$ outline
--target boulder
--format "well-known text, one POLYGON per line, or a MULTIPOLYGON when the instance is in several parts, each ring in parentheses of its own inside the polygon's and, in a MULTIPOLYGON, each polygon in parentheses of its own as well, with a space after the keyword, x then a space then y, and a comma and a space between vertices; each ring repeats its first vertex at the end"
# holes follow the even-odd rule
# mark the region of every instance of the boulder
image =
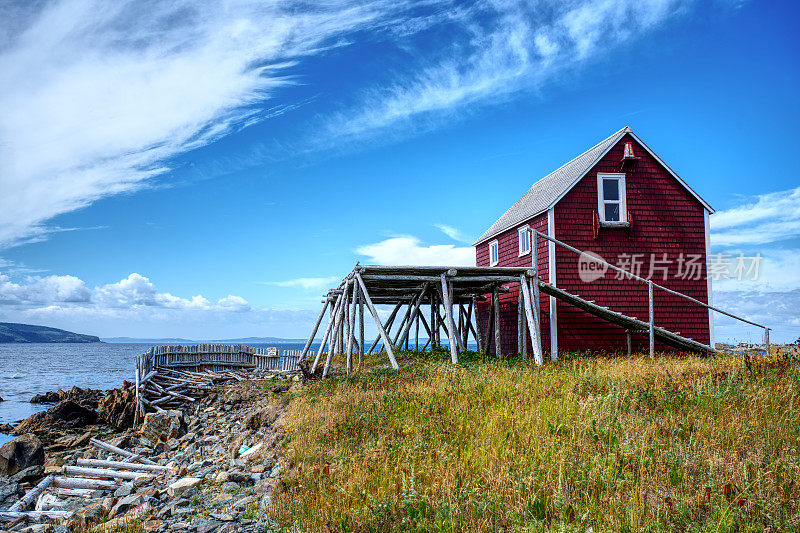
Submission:
POLYGON ((167 491, 169 496, 174 498, 193 488, 198 487, 202 483, 203 479, 190 477, 185 477, 169 485, 167 491))
POLYGON ((46 434, 55 429, 67 429, 79 427, 88 424, 93 424, 97 422, 97 413, 93 410, 70 400, 65 400, 60 402, 46 411, 35 413, 14 428, 12 434, 17 435, 34 432, 46 434))
POLYGON ((141 435, 150 441, 155 444, 161 441, 166 441, 172 438, 180 437, 185 431, 185 427, 183 423, 183 417, 181 412, 176 410, 169 410, 169 411, 149 413, 145 417, 140 432, 141 435))
POLYGON ((0 508, 5 508, 3 502, 8 499, 14 499, 18 496, 19 490, 19 484, 9 479, 0 478, 0 508))
POLYGON ((45 460, 44 448, 41 442, 35 435, 29 433, 18 437, 0 446, 0 476, 10 476, 29 467, 37 465, 43 465, 45 460))
POLYGON ((96 409, 99 401, 104 394, 102 390, 85 389, 75 386, 67 392, 60 389, 56 391, 50 391, 43 394, 37 394, 29 401, 32 403, 56 403, 67 400, 72 401, 88 409, 96 409))
POLYGON ((43 394, 37 394, 31 398, 30 403, 56 403, 61 401, 62 397, 65 393, 60 389, 57 391, 50 391, 43 394))
POLYGON ((109 390, 98 403, 98 416, 107 423, 121 429, 132 427, 134 420, 136 408, 136 395, 134 389, 128 389, 123 388, 109 390))

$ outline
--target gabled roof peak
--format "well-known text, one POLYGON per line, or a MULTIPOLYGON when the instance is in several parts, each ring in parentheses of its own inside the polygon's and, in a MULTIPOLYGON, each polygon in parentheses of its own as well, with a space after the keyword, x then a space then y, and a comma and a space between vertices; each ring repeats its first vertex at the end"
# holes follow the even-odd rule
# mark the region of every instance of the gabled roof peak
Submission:
POLYGON ((549 209, 587 173, 624 135, 629 134, 644 148, 710 212, 714 212, 712 208, 678 176, 654 153, 638 138, 628 125, 619 130, 533 184, 529 190, 498 219, 473 245, 477 245, 549 209))

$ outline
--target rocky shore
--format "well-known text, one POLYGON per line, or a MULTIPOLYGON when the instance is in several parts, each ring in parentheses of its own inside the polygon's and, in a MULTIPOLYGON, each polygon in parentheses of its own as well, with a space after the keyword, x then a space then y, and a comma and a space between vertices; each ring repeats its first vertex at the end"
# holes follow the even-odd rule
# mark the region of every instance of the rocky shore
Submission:
POLYGON ((131 428, 136 397, 130 384, 106 393, 76 389, 48 394, 46 401, 59 401, 52 408, 33 415, 12 429, 17 438, 0 447, 0 515, 49 474, 60 475, 77 464, 101 463, 121 458, 91 444, 95 438, 160 465, 148 473, 135 473, 131 479, 106 478, 116 482, 114 490, 74 491, 46 488, 30 506, 38 511, 70 511, 70 517, 49 523, 36 523, 19 520, 0 524, 0 528, 16 531, 39 531, 110 530, 134 522, 144 531, 230 532, 271 530, 272 526, 267 516, 271 493, 283 468, 279 451, 283 436, 281 417, 283 413, 282 395, 293 386, 300 386, 298 375, 261 372, 251 375, 252 379, 217 386, 200 401, 183 405, 182 409, 149 413, 138 428, 131 428))

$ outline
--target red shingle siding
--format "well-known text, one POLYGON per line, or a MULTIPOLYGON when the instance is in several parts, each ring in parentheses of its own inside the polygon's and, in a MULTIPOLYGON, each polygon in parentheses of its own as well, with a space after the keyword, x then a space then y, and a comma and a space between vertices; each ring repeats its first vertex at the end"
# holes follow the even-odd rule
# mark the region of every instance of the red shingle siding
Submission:
MULTIPOLYGON (((519 228, 527 225, 532 229, 547 234, 547 214, 543 213, 502 233, 496 237, 479 245, 476 249, 476 266, 489 266, 489 243, 494 240, 498 241, 499 262, 497 266, 532 267, 532 251, 525 255, 519 257, 519 228)), ((517 300, 519 292, 519 283, 513 283, 507 284, 511 292, 499 294, 501 313, 500 319, 502 350, 503 354, 517 354, 517 300)), ((541 327, 544 339, 543 346, 549 346, 549 315, 547 299, 542 297, 541 302, 541 327)), ((540 238, 538 251, 540 275, 546 280, 548 275, 547 249, 540 238)), ((478 304, 478 319, 482 332, 486 332, 490 293, 484 302, 478 304)), ((489 353, 494 353, 494 333, 490 332, 490 348, 489 353)), ((529 337, 527 343, 529 354, 531 342, 529 337)))
MULTIPOLYGON (((641 277, 648 277, 651 254, 660 259, 666 252, 668 261, 667 280, 662 280, 660 270, 653 273, 653 281, 707 303, 704 207, 629 135, 625 135, 555 206, 555 238, 579 249, 597 253, 619 267, 622 254, 638 254, 642 262, 641 277), (601 228, 595 238, 594 219, 597 212, 597 172, 625 173, 627 209, 631 217, 631 229, 601 228), (677 277, 677 257, 699 256, 699 279, 681 279, 677 277), (633 142, 636 155, 640 158, 635 165, 619 169, 625 142, 633 142)), ((633 280, 617 280, 615 272, 609 271, 599 280, 584 284, 578 276, 578 256, 565 248, 556 245, 556 286, 616 311, 648 321, 647 285, 633 280)), ((560 300, 557 305, 559 351, 577 351, 601 352, 626 350, 625 330, 586 313, 560 300)), ((709 343, 709 323, 707 309, 655 289, 655 324, 703 343, 709 343)), ((531 255, 518 256, 518 228, 526 224, 547 235, 547 213, 543 213, 495 237, 499 244, 499 266, 531 266, 531 255)), ((501 334, 504 354, 517 353, 517 306, 518 284, 509 284, 510 292, 501 296, 501 334)), ((543 294, 540 301, 542 345, 545 354, 550 348, 549 297, 543 294)), ((540 279, 549 281, 547 241, 540 239, 538 249, 540 279)), ((489 241, 476 247, 476 265, 489 267, 489 241)), ((489 300, 479 304, 479 322, 485 333, 489 300)), ((633 335, 634 351, 647 350, 647 335, 633 335)), ((657 343, 656 350, 670 349, 657 343)))
MULTIPOLYGON (((660 259, 667 253, 667 279, 663 280, 660 270, 654 270, 652 277, 654 282, 707 303, 704 207, 641 146, 627 134, 555 205, 555 238, 579 249, 597 253, 618 267, 623 254, 639 254, 643 264, 639 276, 650 277, 650 256, 660 259), (631 215, 631 229, 601 228, 595 239, 593 218, 597 210, 597 172, 625 173, 627 209, 631 215), (686 258, 693 254, 700 258, 700 280, 676 278, 679 254, 686 258), (636 155, 640 158, 633 166, 620 167, 625 142, 633 142, 636 155)), ((618 280, 616 274, 609 270, 601 280, 585 283, 578 277, 577 254, 557 246, 556 259, 557 285, 586 299, 628 315, 648 320, 647 289, 645 284, 632 280, 618 280)), ((601 351, 624 349, 626 342, 623 328, 609 324, 563 302, 558 302, 558 350, 578 350, 601 351)), ((709 343, 708 313, 705 308, 655 289, 654 296, 655 324, 703 343, 709 343)), ((634 350, 647 349, 647 336, 634 335, 634 350)))

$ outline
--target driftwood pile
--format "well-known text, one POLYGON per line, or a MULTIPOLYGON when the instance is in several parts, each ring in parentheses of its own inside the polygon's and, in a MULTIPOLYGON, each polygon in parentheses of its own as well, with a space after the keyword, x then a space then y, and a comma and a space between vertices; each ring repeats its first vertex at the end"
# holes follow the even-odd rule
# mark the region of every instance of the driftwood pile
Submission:
POLYGON ((7 511, 0 511, 0 522, 12 522, 68 519, 75 511, 57 509, 63 503, 58 497, 76 497, 91 498, 103 493, 116 491, 123 482, 150 477, 168 469, 166 466, 161 466, 149 459, 96 439, 91 439, 91 445, 105 455, 106 459, 77 459, 76 466, 66 465, 62 467, 61 475, 49 474, 30 490, 7 511), (55 498, 46 499, 42 497, 49 490, 55 498), (35 510, 28 510, 35 503, 35 510))
POLYGON ((194 403, 206 396, 216 385, 232 381, 243 381, 248 379, 242 372, 231 370, 216 372, 207 371, 197 372, 160 367, 156 367, 144 376, 137 384, 137 422, 142 419, 147 411, 163 412, 167 410, 179 408, 187 402, 194 403))

